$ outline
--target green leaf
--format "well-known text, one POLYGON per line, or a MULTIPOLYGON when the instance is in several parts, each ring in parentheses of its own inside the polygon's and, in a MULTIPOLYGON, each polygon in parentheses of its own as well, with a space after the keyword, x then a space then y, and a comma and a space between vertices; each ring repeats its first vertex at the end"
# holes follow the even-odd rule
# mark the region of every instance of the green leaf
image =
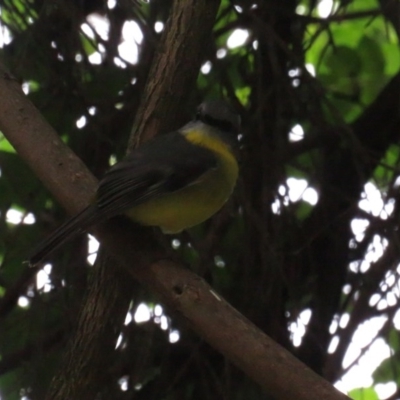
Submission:
POLYGON ((242 105, 246 105, 248 103, 249 97, 251 94, 251 88, 246 86, 247 87, 239 88, 241 89, 236 89, 235 92, 236 96, 241 103, 242 105))
MULTIPOLYGON (((399 71, 400 67, 400 49, 398 41, 396 36, 396 40, 391 41, 387 41, 380 43, 381 50, 384 56, 385 60, 385 74, 390 77, 394 76, 399 71)), ((389 37, 390 35, 390 31, 391 27, 389 25, 389 37)))
POLYGON ((80 34, 81 38, 82 46, 84 50, 86 55, 89 56, 95 52, 97 51, 97 47, 96 42, 92 39, 88 38, 86 35, 80 34))
POLYGON ((299 201, 296 205, 295 203, 296 209, 296 216, 298 220, 302 221, 306 219, 310 214, 313 208, 313 206, 307 202, 303 201, 299 201))
POLYGON ((330 47, 326 56, 325 63, 328 69, 332 71, 335 75, 340 77, 347 76, 356 76, 359 72, 362 65, 362 61, 358 52, 354 49, 350 47, 346 46, 337 46, 336 48, 330 47))
POLYGON ((400 349, 400 337, 399 332, 398 330, 393 328, 390 332, 388 337, 387 342, 392 350, 393 350, 397 353, 400 349))
POLYGON ((400 340, 399 331, 393 328, 389 333, 387 341, 392 351, 396 355, 391 357, 384 360, 378 367, 374 372, 372 376, 374 380, 374 383, 385 383, 389 382, 394 381, 399 385, 400 383, 400 379, 399 375, 400 367, 399 357, 398 356, 400 348, 400 340))
POLYGON ((357 50, 362 63, 362 67, 363 73, 374 75, 379 75, 384 73, 385 61, 380 44, 379 44, 373 39, 367 36, 363 36, 359 43, 357 50))
POLYGON ((0 151, 11 153, 16 153, 15 149, 13 147, 10 142, 6 139, 2 133, 0 131, 0 151))
POLYGON ((379 400, 379 398, 374 388, 359 388, 359 389, 355 389, 349 392, 348 395, 351 399, 356 400, 379 400))
POLYGON ((0 375, 0 380, 1 396, 6 400, 20 400, 21 398, 20 394, 21 390, 21 386, 22 376, 23 373, 21 369, 17 369, 10 372, 1 376, 0 375))
POLYGON ((381 164, 378 165, 374 172, 373 176, 375 181, 378 182, 380 187, 387 186, 393 179, 394 174, 400 159, 400 149, 398 145, 391 145, 386 152, 384 157, 382 159, 381 164))
MULTIPOLYGON (((2 174, 0 180, 0 184, 5 190, 5 194, 9 193, 13 200, 13 204, 22 210, 26 210, 28 204, 33 208, 42 204, 44 198, 44 194, 42 190, 42 195, 38 195, 38 189, 41 188, 41 184, 32 171, 20 159, 17 154, 13 154, 6 152, 0 152, 0 167, 2 174)), ((0 197, 0 206, 4 203, 4 199, 0 197)), ((10 206, 12 204, 6 204, 10 206)))

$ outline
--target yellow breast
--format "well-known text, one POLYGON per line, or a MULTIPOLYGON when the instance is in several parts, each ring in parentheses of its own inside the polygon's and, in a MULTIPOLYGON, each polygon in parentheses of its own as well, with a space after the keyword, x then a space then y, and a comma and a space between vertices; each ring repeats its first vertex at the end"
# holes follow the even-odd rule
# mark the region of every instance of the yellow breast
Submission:
POLYGON ((212 136, 195 131, 185 134, 186 139, 193 143, 210 149, 216 155, 218 162, 217 167, 204 174, 195 182, 179 190, 162 195, 137 206, 126 214, 132 219, 144 225, 159 226, 166 233, 176 233, 205 221, 219 210, 227 200, 233 191, 238 175, 238 165, 234 156, 226 144, 212 136))

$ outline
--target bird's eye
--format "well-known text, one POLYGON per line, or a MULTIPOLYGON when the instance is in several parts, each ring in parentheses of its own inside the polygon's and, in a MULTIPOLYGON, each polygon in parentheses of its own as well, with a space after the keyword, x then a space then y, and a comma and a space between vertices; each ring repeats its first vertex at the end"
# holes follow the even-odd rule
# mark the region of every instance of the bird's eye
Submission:
POLYGON ((198 109, 195 116, 195 120, 201 120, 202 118, 202 113, 200 109, 198 109))

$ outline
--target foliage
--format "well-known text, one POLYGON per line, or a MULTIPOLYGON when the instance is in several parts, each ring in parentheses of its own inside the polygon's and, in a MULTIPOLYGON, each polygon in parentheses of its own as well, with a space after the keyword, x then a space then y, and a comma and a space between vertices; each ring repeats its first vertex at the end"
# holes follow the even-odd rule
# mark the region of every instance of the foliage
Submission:
MULTIPOLYGON (((187 118, 202 98, 225 97, 242 113, 243 126, 241 179, 231 202, 211 220, 185 234, 171 237, 171 246, 180 257, 255 324, 330 381, 337 382, 347 371, 342 362, 354 334, 362 323, 377 315, 387 318, 377 335, 385 338, 393 353, 374 373, 374 383, 394 381, 399 385, 398 302, 399 293, 398 198, 400 80, 399 19, 394 17, 400 8, 389 0, 357 0, 335 1, 327 18, 320 16, 322 2, 300 0, 247 2, 223 0, 204 61, 212 67, 208 72, 200 72, 190 104, 182 104, 182 112, 187 118), (362 207, 367 182, 376 186, 378 205, 362 207), (226 42, 238 28, 247 31, 248 37, 240 46, 228 47, 226 42), (297 195, 293 178, 306 181, 304 192, 297 195), (305 134, 295 142, 290 133, 298 124, 305 134), (305 311, 312 317, 305 323, 301 322, 305 311), (296 329, 304 329, 301 339, 296 339, 296 329), (384 255, 373 258, 374 247, 384 255), (339 343, 335 349, 330 346, 334 338, 339 343), (355 227, 360 220, 364 229, 355 227)), ((161 34, 155 27, 165 23, 172 2, 163 0, 105 2, 97 0, 51 2, 42 0, 0 0, 0 18, 4 44, 0 50, 1 58, 43 115, 97 176, 101 176, 113 160, 123 157, 133 118, 138 108, 152 58, 161 34), (144 33, 134 62, 135 44, 130 40, 128 53, 121 50, 127 23, 144 33), (107 34, 98 27, 101 21, 108 23, 107 34)), ((87 239, 81 237, 52 256, 51 265, 36 276, 22 263, 37 240, 50 232, 67 217, 6 140, 0 133, 0 393, 2 400, 43 398, 72 329, 92 271, 87 259, 87 239)), ((159 305, 153 295, 137 288, 109 369, 110 381, 98 383, 113 398, 204 398, 257 399, 266 397, 253 383, 159 305), (150 313, 148 321, 139 323, 132 318, 145 303, 150 313)), ((378 399, 374 388, 351 391, 353 399, 378 399)), ((367 343, 355 363, 369 347, 367 343)))

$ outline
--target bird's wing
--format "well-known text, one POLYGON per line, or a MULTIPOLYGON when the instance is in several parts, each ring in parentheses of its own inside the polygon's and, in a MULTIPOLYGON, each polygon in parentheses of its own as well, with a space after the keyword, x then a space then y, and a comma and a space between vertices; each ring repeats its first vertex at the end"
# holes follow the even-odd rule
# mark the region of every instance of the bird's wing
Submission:
POLYGON ((160 136, 136 149, 132 154, 109 170, 101 181, 97 193, 97 206, 107 218, 120 214, 139 204, 163 194, 179 190, 200 180, 204 174, 217 167, 217 159, 211 151, 205 148, 194 145, 186 140, 180 133, 175 132, 160 136))

